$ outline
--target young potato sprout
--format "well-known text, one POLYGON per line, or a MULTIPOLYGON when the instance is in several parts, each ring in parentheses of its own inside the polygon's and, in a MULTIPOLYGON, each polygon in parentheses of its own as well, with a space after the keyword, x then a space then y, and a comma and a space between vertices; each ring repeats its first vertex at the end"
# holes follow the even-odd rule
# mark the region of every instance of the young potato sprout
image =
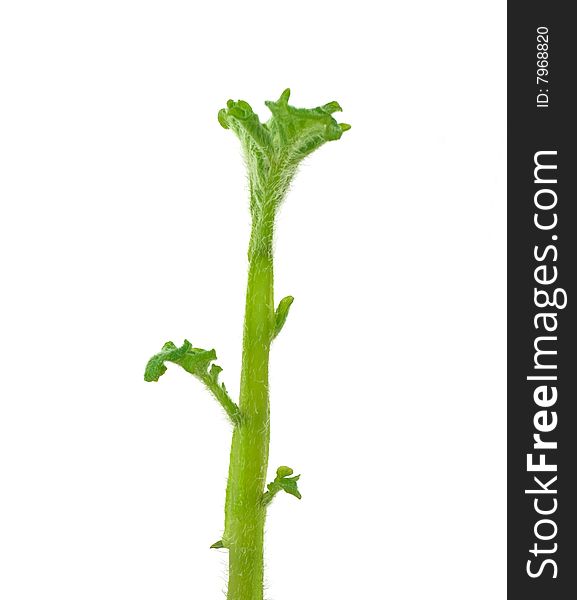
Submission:
POLYGON ((248 172, 252 226, 248 254, 248 274, 243 339, 241 380, 238 404, 233 401, 224 384, 219 382, 221 367, 214 362, 217 358, 215 351, 196 348, 187 340, 179 347, 168 341, 148 363, 145 372, 145 381, 157 381, 166 371, 165 362, 175 363, 202 382, 224 409, 233 427, 230 461, 226 495, 224 533, 211 547, 227 549, 229 554, 228 600, 263 600, 263 549, 264 529, 267 507, 278 493, 283 491, 299 499, 298 480, 290 467, 282 466, 277 469, 274 480, 266 485, 270 437, 269 358, 271 344, 283 328, 293 301, 292 295, 282 298, 275 311, 273 284, 273 240, 275 217, 301 161, 325 143, 339 139, 351 126, 336 121, 331 115, 342 108, 334 101, 312 109, 296 108, 288 104, 290 92, 287 88, 278 100, 265 102, 273 116, 263 124, 247 102, 229 100, 226 107, 219 111, 218 120, 222 127, 230 130, 239 138, 248 172))

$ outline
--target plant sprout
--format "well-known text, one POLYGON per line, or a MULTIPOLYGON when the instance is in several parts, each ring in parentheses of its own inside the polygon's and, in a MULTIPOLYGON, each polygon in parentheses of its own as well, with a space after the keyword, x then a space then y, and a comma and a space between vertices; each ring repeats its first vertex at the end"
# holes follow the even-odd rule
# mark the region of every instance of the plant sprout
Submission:
POLYGON ((311 109, 296 108, 288 104, 290 92, 287 88, 277 101, 265 102, 273 116, 263 124, 247 102, 229 100, 226 107, 219 111, 218 120, 223 127, 234 132, 240 141, 248 173, 252 226, 248 254, 249 263, 243 338, 241 382, 238 405, 218 378, 223 369, 214 362, 217 358, 215 351, 196 348, 187 340, 179 347, 169 341, 146 365, 145 381, 157 381, 166 371, 165 362, 175 363, 200 380, 213 395, 225 411, 233 427, 232 443, 226 495, 224 534, 211 548, 227 548, 229 556, 228 600, 263 600, 264 559, 263 554, 264 526, 268 505, 281 490, 299 499, 298 478, 288 466, 280 466, 273 481, 266 486, 270 435, 269 374, 269 357, 271 345, 284 326, 293 300, 292 295, 282 298, 275 309, 273 285, 273 238, 275 217, 301 161, 326 142, 339 139, 350 126, 336 121, 331 114, 342 110, 336 101, 311 109))

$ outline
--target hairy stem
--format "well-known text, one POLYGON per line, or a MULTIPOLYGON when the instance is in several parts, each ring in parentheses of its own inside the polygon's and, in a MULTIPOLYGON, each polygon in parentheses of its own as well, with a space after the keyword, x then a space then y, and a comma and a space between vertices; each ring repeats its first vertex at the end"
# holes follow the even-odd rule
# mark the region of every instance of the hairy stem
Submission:
POLYGON ((263 544, 266 510, 262 501, 267 472, 270 434, 268 374, 269 366, 269 352, 274 330, 273 263, 272 252, 272 219, 268 224, 254 223, 249 254, 249 271, 246 298, 241 383, 239 406, 241 417, 233 432, 227 493, 225 534, 223 540, 229 551, 229 567, 228 600, 263 600, 263 544))
POLYGON ((244 329, 241 383, 238 413, 226 402, 221 402, 234 424, 226 499, 224 536, 213 547, 229 549, 229 573, 228 600, 263 600, 263 544, 266 507, 278 491, 283 490, 297 498, 301 497, 297 485, 298 475, 293 477, 291 468, 282 466, 277 469, 277 477, 265 490, 270 436, 268 375, 270 344, 283 327, 293 299, 288 295, 274 312, 272 242, 275 212, 282 202, 300 162, 328 141, 338 140, 351 126, 336 121, 331 115, 342 109, 335 101, 310 109, 296 108, 288 104, 290 91, 287 87, 277 101, 265 102, 272 115, 264 124, 246 101, 230 99, 217 115, 222 128, 231 129, 240 140, 248 172, 252 229, 249 250, 249 268, 244 329))
POLYGON ((144 376, 145 381, 157 381, 167 371, 166 362, 177 364, 204 383, 224 409, 234 427, 231 449, 225 508, 225 528, 223 537, 210 547, 229 549, 229 573, 228 600, 263 600, 263 549, 266 508, 280 490, 300 499, 301 495, 297 485, 300 475, 293 475, 293 469, 284 465, 277 468, 275 479, 269 483, 265 492, 270 436, 268 374, 271 342, 283 328, 293 300, 292 296, 283 297, 275 312, 273 286, 273 261, 272 244, 275 213, 283 201, 300 162, 327 142, 338 140, 351 125, 337 122, 331 115, 342 109, 336 101, 308 109, 288 105, 290 91, 287 87, 277 101, 265 102, 271 113, 269 120, 263 123, 245 100, 229 100, 218 114, 218 121, 224 129, 230 129, 240 140, 248 172, 252 226, 249 250, 249 266, 244 327, 241 381, 239 403, 235 404, 218 376, 223 369, 213 361, 217 360, 216 350, 195 347, 186 339, 180 348, 170 341, 148 361, 144 376))

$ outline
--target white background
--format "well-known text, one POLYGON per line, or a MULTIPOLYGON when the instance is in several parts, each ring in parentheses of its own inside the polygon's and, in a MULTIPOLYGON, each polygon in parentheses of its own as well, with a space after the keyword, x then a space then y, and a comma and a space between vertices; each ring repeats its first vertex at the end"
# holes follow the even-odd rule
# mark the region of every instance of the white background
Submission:
POLYGON ((502 599, 505 592, 505 4, 497 1, 325 2, 7 1, 0 8, 0 140, 1 244, 0 595, 4 600, 207 600, 223 598, 227 553, 208 549, 221 535, 230 430, 218 406, 192 377, 172 367, 157 385, 142 382, 144 363, 168 339, 217 349, 223 380, 237 396, 249 222, 244 170, 236 138, 219 126, 215 115, 229 97, 246 99, 266 119, 264 103, 290 85, 294 106, 313 106, 338 99, 353 130, 317 152, 301 170, 281 214, 276 239, 276 292, 296 297, 288 322, 273 348, 271 475, 278 464, 290 464, 301 474, 302 502, 286 495, 274 501, 267 524, 267 599, 502 599))

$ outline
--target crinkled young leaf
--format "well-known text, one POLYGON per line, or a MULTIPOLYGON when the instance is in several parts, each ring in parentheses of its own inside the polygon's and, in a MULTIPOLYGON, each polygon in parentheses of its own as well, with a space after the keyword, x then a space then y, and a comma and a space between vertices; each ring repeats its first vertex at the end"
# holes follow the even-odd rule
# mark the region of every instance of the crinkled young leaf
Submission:
POLYGON ((342 132, 351 127, 345 124, 340 124, 330 115, 342 110, 340 106, 336 101, 330 102, 322 106, 310 109, 296 108, 288 104, 290 90, 286 89, 277 102, 265 101, 273 116, 267 124, 274 144, 281 154, 288 160, 299 161, 326 142, 340 139, 342 132))
POLYGON ((180 366, 185 370, 199 379, 204 383, 223 407, 233 422, 238 423, 240 416, 238 407, 229 396, 224 384, 219 383, 218 378, 222 368, 215 364, 211 364, 217 357, 215 350, 206 350, 193 347, 189 341, 185 340, 183 344, 179 349, 173 342, 167 342, 159 353, 153 356, 149 361, 145 369, 144 379, 148 382, 157 381, 167 371, 165 362, 171 362, 180 366))
POLYGON ((246 102, 242 100, 237 101, 229 100, 227 103, 227 108, 219 111, 218 118, 221 125, 226 129, 232 129, 239 138, 246 149, 251 149, 252 144, 261 151, 266 154, 271 150, 271 139, 266 125, 260 123, 259 117, 253 111, 251 106, 246 102))
POLYGON ((291 91, 287 88, 277 101, 265 101, 266 106, 270 109, 272 115, 268 122, 262 123, 247 102, 229 100, 226 107, 219 112, 218 120, 224 128, 233 130, 240 140, 245 154, 251 188, 251 209, 261 208, 271 201, 275 208, 283 199, 301 160, 327 142, 339 139, 344 131, 350 130, 350 125, 337 122, 332 116, 333 112, 341 111, 340 105, 334 101, 312 109, 296 108, 288 104, 291 91))
POLYGON ((172 362, 179 365, 190 373, 198 377, 202 377, 207 370, 211 362, 216 359, 216 354, 215 350, 205 350, 193 347, 189 341, 185 340, 182 346, 179 348, 172 342, 165 343, 161 351, 150 359, 146 367, 144 378, 146 382, 157 381, 166 371, 165 362, 172 362))
POLYGON ((300 474, 292 477, 293 472, 293 468, 282 466, 277 469, 277 475, 274 481, 268 484, 267 487, 268 491, 263 494, 263 503, 265 507, 271 502, 276 494, 280 491, 284 491, 289 494, 294 496, 298 499, 301 499, 302 497, 298 489, 297 483, 300 478, 300 474))

